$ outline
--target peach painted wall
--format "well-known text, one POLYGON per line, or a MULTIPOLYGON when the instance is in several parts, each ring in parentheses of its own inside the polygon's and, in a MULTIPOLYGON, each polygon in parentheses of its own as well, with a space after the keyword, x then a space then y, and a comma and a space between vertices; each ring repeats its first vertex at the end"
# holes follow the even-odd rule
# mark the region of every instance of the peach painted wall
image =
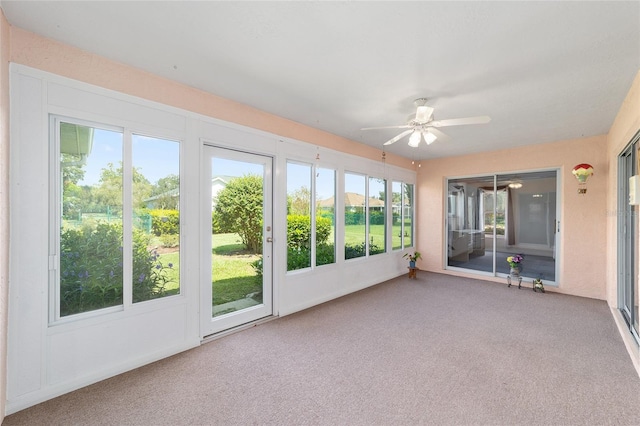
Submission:
MULTIPOLYGON (((610 298, 606 290, 605 281, 616 275, 608 267, 615 243, 605 235, 611 235, 611 220, 607 220, 607 212, 612 210, 611 196, 607 191, 613 179, 608 172, 613 163, 606 160, 622 143, 638 119, 638 77, 608 137, 603 136, 462 157, 424 161, 418 172, 418 218, 427 217, 438 220, 418 220, 418 248, 427 254, 424 264, 428 270, 443 272, 443 223, 444 177, 554 167, 562 167, 562 189, 561 200, 563 243, 559 248, 562 261, 559 279, 560 286, 557 291, 601 299, 610 298), (596 173, 589 181, 589 191, 586 196, 577 196, 575 179, 571 174, 572 167, 581 162, 588 162, 595 166, 596 173), (600 251, 590 248, 607 246, 600 251)), ((16 27, 10 27, 11 61, 110 89, 202 114, 347 153, 377 160, 381 154, 380 150, 291 121, 104 58, 52 40, 41 37, 16 27)), ((388 163, 411 169, 411 161, 397 156, 387 154, 388 163)))
MULTIPOLYGON (((445 188, 446 178, 472 175, 524 171, 547 168, 560 168, 561 191, 558 195, 560 208, 561 241, 558 247, 559 273, 557 289, 550 287, 552 291, 604 300, 606 293, 606 209, 608 174, 609 165, 606 159, 606 135, 558 142, 464 156, 445 158, 423 162, 418 170, 417 247, 425 257, 422 267, 435 272, 483 278, 485 276, 468 275, 452 271, 445 271, 444 228, 445 221, 444 204, 446 199, 445 188), (574 166, 580 163, 590 163, 596 172, 588 181, 588 192, 582 196, 577 193, 577 181, 571 172, 574 166)), ((488 279, 507 283, 503 278, 488 279)))
POLYGON ((617 175, 618 169, 617 164, 618 156, 640 129, 640 72, 639 70, 607 136, 609 170, 611 170, 608 179, 609 195, 607 199, 607 209, 609 213, 607 220, 607 299, 611 307, 618 307, 617 298, 617 203, 617 175))
POLYGON ((4 418, 6 397, 7 330, 9 247, 9 61, 10 39, 10 27, 3 13, 0 9, 0 424, 4 418))
MULTIPOLYGON (((370 159, 381 160, 381 150, 285 119, 245 105, 207 93, 189 86, 142 71, 105 58, 37 35, 16 27, 11 27, 11 61, 28 66, 102 87, 208 116, 258 129, 278 135, 370 159)), ((409 169, 415 168, 409 159, 386 153, 386 163, 409 169)))

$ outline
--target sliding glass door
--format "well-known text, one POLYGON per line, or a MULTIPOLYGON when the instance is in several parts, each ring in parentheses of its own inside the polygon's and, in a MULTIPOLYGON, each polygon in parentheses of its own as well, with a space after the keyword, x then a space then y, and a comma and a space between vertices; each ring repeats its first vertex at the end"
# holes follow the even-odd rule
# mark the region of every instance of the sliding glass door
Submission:
POLYGON ((626 321, 632 334, 639 341, 639 324, 638 301, 639 295, 638 262, 639 242, 637 235, 639 227, 638 220, 638 205, 632 205, 629 201, 629 178, 639 173, 636 166, 637 144, 640 137, 640 132, 634 140, 618 158, 618 181, 619 185, 618 204, 618 307, 626 321))
POLYGON ((522 275, 553 283, 556 279, 556 250, 559 227, 557 219, 557 170, 473 177, 448 180, 447 226, 447 267, 471 270, 488 275, 509 274, 509 266, 505 258, 517 254, 523 255, 525 259, 522 264, 522 275))

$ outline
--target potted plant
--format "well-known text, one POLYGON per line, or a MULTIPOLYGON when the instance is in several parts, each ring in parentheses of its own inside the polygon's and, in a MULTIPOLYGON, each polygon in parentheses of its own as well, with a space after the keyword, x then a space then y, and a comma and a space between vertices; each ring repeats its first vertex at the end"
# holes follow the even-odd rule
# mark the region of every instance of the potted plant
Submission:
POLYGON ((521 270, 521 264, 523 260, 523 256, 519 254, 517 254, 512 256, 508 256, 507 259, 506 259, 510 266, 510 275, 515 276, 519 275, 519 274, 521 270))
POLYGON ((416 261, 421 258, 421 253, 417 251, 416 250, 413 254, 409 253, 405 253, 402 258, 408 258, 409 260, 409 268, 413 268, 412 269, 416 267, 416 261))

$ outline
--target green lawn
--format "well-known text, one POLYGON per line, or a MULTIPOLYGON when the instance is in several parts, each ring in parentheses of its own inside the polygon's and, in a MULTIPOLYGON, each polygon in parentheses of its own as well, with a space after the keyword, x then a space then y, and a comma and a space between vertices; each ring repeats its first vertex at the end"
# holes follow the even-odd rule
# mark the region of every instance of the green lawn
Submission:
POLYGON ((212 268, 213 304, 217 305, 244 298, 249 294, 262 292, 262 280, 251 265, 255 261, 259 259, 259 255, 247 252, 240 241, 240 237, 236 234, 217 234, 212 236, 212 268))
MULTIPOLYGON (((259 259, 259 255, 246 252, 237 234, 229 233, 212 235, 212 283, 214 291, 214 305, 216 305, 243 298, 248 294, 261 292, 262 284, 251 263, 259 259)), ((173 283, 167 286, 167 290, 177 290, 180 267, 179 252, 161 254, 160 260, 166 268, 170 262, 173 267, 166 270, 173 283)), ((345 227, 345 243, 349 245, 358 245, 365 241, 365 225, 350 225, 345 227)), ((384 225, 371 225, 370 230, 370 235, 373 239, 373 243, 380 247, 384 247, 384 225)), ((396 225, 392 229, 392 247, 397 248, 401 247, 400 226, 396 225)), ((405 245, 409 244, 411 238, 405 235, 405 245)), ((329 241, 333 241, 333 233, 329 236, 329 241)))
MULTIPOLYGON (((246 253, 237 234, 218 234, 213 236, 212 265, 212 271, 214 295, 214 306, 243 298, 248 294, 262 292, 262 283, 250 263, 260 258, 257 254, 246 253)), ((166 288, 169 293, 178 292, 179 286, 180 257, 178 251, 171 253, 161 254, 159 259, 171 281, 166 288), (167 266, 171 263, 172 267, 167 266)))
MULTIPOLYGON (((364 243, 365 235, 365 225, 349 225, 345 227, 345 245, 354 245, 364 243)), ((373 243, 380 247, 384 247, 384 235, 385 225, 371 225, 370 230, 370 236, 373 237, 373 243)), ((401 229, 400 223, 392 227, 392 248, 397 249, 402 246, 401 229)), ((405 246, 409 246, 411 241, 410 232, 410 226, 406 225, 404 230, 408 232, 404 237, 405 246)))

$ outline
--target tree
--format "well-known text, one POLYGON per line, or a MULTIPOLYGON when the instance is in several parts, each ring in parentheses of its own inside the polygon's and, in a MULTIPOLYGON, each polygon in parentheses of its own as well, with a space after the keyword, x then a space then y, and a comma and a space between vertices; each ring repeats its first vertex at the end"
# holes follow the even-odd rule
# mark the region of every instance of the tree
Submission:
POLYGON ((288 214, 293 215, 297 215, 310 216, 310 204, 311 196, 309 188, 305 187, 300 187, 288 196, 289 200, 288 204, 289 210, 288 214))
POLYGON ((71 184, 77 185, 77 183, 83 179, 85 174, 84 166, 81 161, 79 156, 70 154, 62 153, 61 156, 61 165, 62 179, 64 185, 71 184))
POLYGON ((78 182, 82 180, 85 173, 80 156, 63 153, 61 155, 61 170, 63 190, 63 216, 66 219, 77 219, 81 212, 85 210, 85 206, 90 200, 83 196, 83 188, 78 186, 78 182))
POLYGON ((248 174, 231 180, 226 187, 219 192, 216 199, 215 212, 220 228, 226 232, 233 232, 239 234, 247 250, 257 253, 262 251, 262 227, 263 205, 263 185, 262 178, 258 175, 248 174))
MULTIPOLYGON (((108 163, 107 167, 101 170, 100 182, 99 186, 95 189, 95 197, 97 202, 103 206, 116 207, 119 211, 122 207, 123 179, 123 171, 122 162, 120 162, 120 166, 116 169, 112 163, 108 163)), ((150 182, 141 174, 137 168, 133 168, 132 178, 133 190, 133 208, 140 208, 145 207, 144 200, 150 197, 152 189, 150 182)))
POLYGON ((122 168, 122 162, 118 169, 114 169, 114 165, 112 163, 108 163, 107 168, 101 169, 100 183, 95 190, 95 197, 98 204, 103 206, 118 207, 118 211, 122 205, 122 197, 123 187, 122 168))
POLYGON ((180 177, 174 174, 171 174, 163 178, 159 179, 152 189, 151 196, 154 196, 158 197, 155 202, 155 207, 159 209, 178 209, 178 202, 179 198, 177 192, 180 186, 180 177))

